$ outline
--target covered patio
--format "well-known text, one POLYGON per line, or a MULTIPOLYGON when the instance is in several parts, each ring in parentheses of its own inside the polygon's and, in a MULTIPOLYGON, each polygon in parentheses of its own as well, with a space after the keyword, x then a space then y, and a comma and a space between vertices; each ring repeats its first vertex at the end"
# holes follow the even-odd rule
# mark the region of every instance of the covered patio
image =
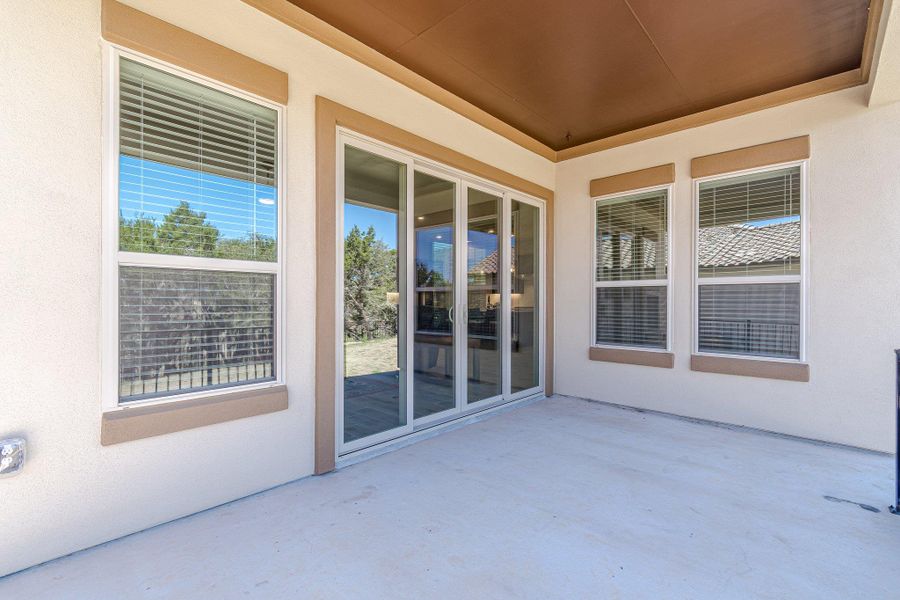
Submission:
POLYGON ((0 579, 0 598, 364 598, 562 597, 573 598, 891 598, 900 590, 900 519, 886 511, 892 492, 892 459, 887 455, 734 427, 720 426, 556 395, 319 477, 307 478, 0 579))

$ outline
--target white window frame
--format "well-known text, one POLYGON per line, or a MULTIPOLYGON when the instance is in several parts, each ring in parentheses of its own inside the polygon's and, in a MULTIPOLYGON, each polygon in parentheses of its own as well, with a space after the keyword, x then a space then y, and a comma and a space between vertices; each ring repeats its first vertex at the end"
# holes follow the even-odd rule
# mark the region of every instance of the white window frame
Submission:
POLYGON ((673 266, 674 262, 673 225, 673 203, 674 183, 664 184, 593 197, 590 204, 592 214, 589 220, 591 227, 591 254, 590 293, 591 326, 589 347, 651 352, 670 353, 673 347, 674 326, 673 319, 673 266), (666 278, 649 280, 597 281, 597 209, 602 202, 656 191, 666 191, 667 251, 666 278), (603 287, 656 287, 666 285, 666 348, 655 348, 636 346, 598 343, 596 339, 597 322, 596 289, 603 287))
POLYGON ((262 389, 284 385, 285 346, 284 257, 285 187, 285 107, 266 99, 120 46, 103 41, 102 48, 104 81, 102 133, 103 137, 102 234, 101 411, 110 412, 141 406, 173 403, 243 391, 262 389), (155 254, 119 251, 119 238, 119 65, 122 57, 275 110, 277 114, 276 182, 277 192, 277 262, 270 262, 155 254), (275 380, 174 394, 157 398, 119 402, 118 357, 119 331, 118 283, 120 266, 190 269, 273 274, 275 278, 274 316, 275 320, 275 380))
POLYGON ((808 176, 809 159, 800 160, 729 172, 693 179, 692 218, 693 235, 692 256, 692 275, 693 279, 692 294, 692 353, 701 356, 711 356, 754 361, 778 362, 800 364, 806 362, 809 311, 808 304, 809 227, 808 176), (699 196, 701 184, 740 176, 760 174, 790 168, 800 166, 800 217, 801 239, 800 275, 790 275, 700 277, 698 260, 699 222, 699 196), (795 359, 760 355, 703 352, 699 351, 699 286, 717 284, 758 284, 761 283, 800 283, 800 321, 799 357, 795 359))

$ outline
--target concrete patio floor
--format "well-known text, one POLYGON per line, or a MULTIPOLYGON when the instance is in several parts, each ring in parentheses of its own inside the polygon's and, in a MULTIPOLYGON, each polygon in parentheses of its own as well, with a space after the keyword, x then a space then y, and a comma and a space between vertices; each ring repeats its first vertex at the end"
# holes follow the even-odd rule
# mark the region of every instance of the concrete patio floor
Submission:
POLYGON ((900 518, 884 510, 891 499, 893 460, 887 456, 616 408, 572 398, 555 397, 510 411, 323 476, 305 479, 0 579, 0 598, 468 598, 900 598, 900 518), (871 512, 854 503, 869 504, 882 512, 871 512))

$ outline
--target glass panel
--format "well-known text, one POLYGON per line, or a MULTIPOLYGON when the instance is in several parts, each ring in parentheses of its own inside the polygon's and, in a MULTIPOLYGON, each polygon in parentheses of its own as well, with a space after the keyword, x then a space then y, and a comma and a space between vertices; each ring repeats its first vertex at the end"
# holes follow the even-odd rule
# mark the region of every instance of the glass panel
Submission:
POLYGON ((275 346, 274 313, 275 279, 272 274, 122 266, 119 270, 119 386, 120 402, 125 402, 275 379, 275 346))
POLYGON ((500 395, 502 391, 501 384, 501 347, 499 343, 501 304, 500 278, 502 265, 499 234, 501 198, 475 189, 467 189, 468 224, 467 231, 467 301, 468 311, 467 336, 467 401, 470 403, 500 395))
POLYGON ((667 279, 667 189, 645 193, 599 201, 596 208, 596 223, 597 281, 644 280, 667 279))
POLYGON ((277 111, 124 58, 120 62, 119 248, 125 251, 276 262, 277 216, 277 111))
POLYGON ((511 273, 511 393, 533 388, 539 386, 539 323, 538 318, 540 287, 539 272, 540 232, 540 212, 537 207, 514 200, 511 202, 512 220, 511 246, 512 250, 511 273))
POLYGON ((406 166, 397 162, 345 145, 344 210, 344 441, 349 442, 403 426, 407 423, 407 396, 405 387, 405 341, 406 337, 405 280, 406 166))
POLYGON ((452 308, 454 304, 454 222, 455 184, 417 171, 414 176, 415 251, 416 291, 414 349, 414 419, 455 408, 454 381, 454 334, 452 308))
POLYGON ((667 297, 665 286, 630 286, 628 287, 601 287, 596 289, 596 302, 597 318, 595 343, 600 344, 666 349, 667 321, 666 317, 667 297))
POLYGON ((700 277, 747 276, 800 274, 801 224, 801 168, 797 166, 789 168, 707 182, 700 184, 699 197, 698 268, 700 277))
POLYGON ((699 330, 698 349, 703 352, 734 354, 800 359, 800 326, 801 312, 799 283, 767 283, 762 284, 699 285, 699 330))

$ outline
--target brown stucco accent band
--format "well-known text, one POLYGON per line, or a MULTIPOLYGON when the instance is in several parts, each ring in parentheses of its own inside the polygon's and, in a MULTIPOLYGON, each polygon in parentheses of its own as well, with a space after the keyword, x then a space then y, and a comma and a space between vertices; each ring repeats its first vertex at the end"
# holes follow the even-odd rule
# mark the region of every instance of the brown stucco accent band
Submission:
POLYGON ((716 356, 691 355, 691 370, 695 371, 745 376, 803 382, 809 382, 809 365, 804 363, 784 362, 716 356))
POLYGON ((140 406, 104 413, 101 420, 101 445, 107 446, 140 439, 283 410, 288 409, 288 395, 286 386, 280 385, 261 389, 237 391, 199 398, 145 406, 140 406))
POLYGON ((286 104, 288 99, 288 77, 286 73, 164 21, 113 0, 103 0, 101 12, 102 36, 108 41, 175 65, 217 81, 281 104, 286 104))
POLYGON ((590 197, 596 197, 672 183, 675 179, 675 167, 674 163, 667 164, 596 179, 590 180, 590 197))
POLYGON ((674 354, 669 352, 664 352, 646 351, 630 349, 619 349, 595 347, 589 347, 589 359, 592 361, 597 361, 657 367, 670 369, 674 367, 674 354))
POLYGON ((806 159, 810 157, 810 142, 809 135, 733 150, 691 159, 691 177, 699 178, 771 165, 806 159))

